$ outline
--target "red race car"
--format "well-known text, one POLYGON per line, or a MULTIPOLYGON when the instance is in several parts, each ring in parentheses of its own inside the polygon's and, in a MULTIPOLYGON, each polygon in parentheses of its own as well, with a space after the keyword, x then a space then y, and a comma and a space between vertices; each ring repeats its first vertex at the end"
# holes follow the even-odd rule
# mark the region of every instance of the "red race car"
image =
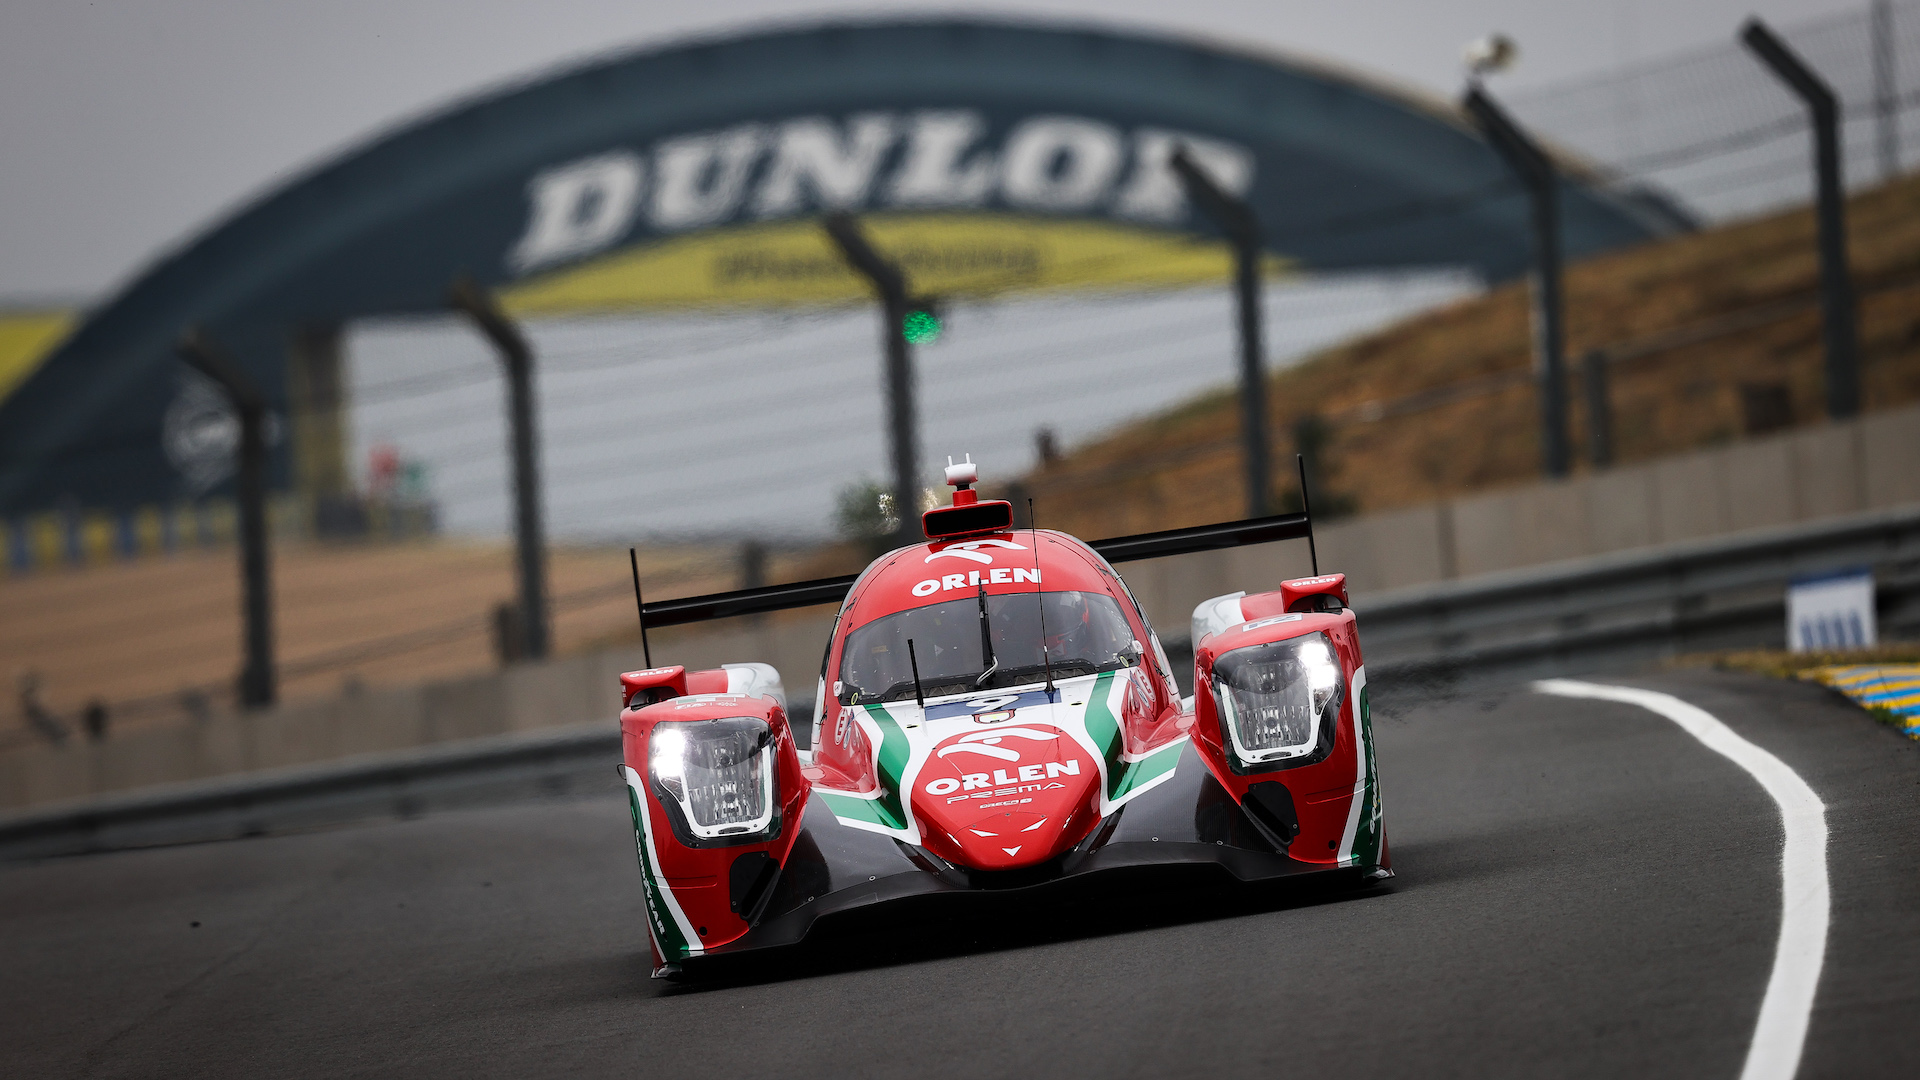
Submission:
POLYGON ((799 750, 777 672, 761 663, 690 672, 676 666, 624 673, 623 752, 657 977, 692 969, 706 958, 799 942, 819 918, 913 896, 1029 887, 1143 864, 1215 864, 1244 882, 1313 873, 1345 875, 1358 885, 1392 876, 1376 776, 1362 654, 1341 574, 1286 581, 1273 591, 1213 598, 1193 613, 1194 697, 1182 699, 1164 648, 1111 562, 1312 534, 1306 513, 1087 544, 1060 532, 1013 529, 1010 503, 979 500, 970 463, 948 469, 953 501, 923 515, 926 542, 888 552, 856 577, 643 606, 650 625, 788 607, 845 594, 826 651, 808 750, 799 750))

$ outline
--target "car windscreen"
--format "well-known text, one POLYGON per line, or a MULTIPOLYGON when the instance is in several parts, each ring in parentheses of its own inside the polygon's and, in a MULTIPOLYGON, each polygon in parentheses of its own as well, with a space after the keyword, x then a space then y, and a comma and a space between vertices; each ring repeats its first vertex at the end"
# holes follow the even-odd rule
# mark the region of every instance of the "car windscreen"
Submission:
POLYGON ((850 632, 843 650, 839 677, 843 702, 906 700, 916 696, 908 643, 912 642, 923 692, 929 697, 965 693, 1041 681, 1050 662, 1055 679, 1126 667, 1137 661, 1133 633, 1114 598, 1101 593, 1074 591, 1037 593, 973 594, 889 615, 850 632))

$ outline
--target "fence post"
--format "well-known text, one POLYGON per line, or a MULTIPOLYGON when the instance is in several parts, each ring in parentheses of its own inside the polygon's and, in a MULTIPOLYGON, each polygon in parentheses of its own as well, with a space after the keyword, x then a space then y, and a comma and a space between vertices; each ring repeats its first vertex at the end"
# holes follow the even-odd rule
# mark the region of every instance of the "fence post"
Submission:
POLYGON ((1879 177, 1882 182, 1892 181, 1899 173, 1898 127, 1899 112, 1892 0, 1872 0, 1870 11, 1870 25, 1879 177))
POLYGON ((1267 424, 1262 337, 1261 281, 1260 276, 1261 237, 1258 219, 1250 205, 1226 191, 1188 155, 1183 145, 1171 156, 1170 163, 1194 205, 1226 233, 1235 254, 1240 366, 1243 454, 1248 518, 1266 515, 1271 509, 1270 451, 1267 424))
POLYGON ((1848 264, 1841 169, 1838 101, 1827 84, 1758 18, 1748 20, 1740 36, 1743 43, 1801 98, 1810 112, 1815 136, 1816 197, 1821 280, 1827 412, 1832 419, 1850 418, 1860 411, 1855 312, 1848 264))
POLYGON ((1532 284, 1535 369, 1542 433, 1543 472, 1550 478, 1566 477, 1571 467, 1564 351, 1562 265, 1556 170, 1547 154, 1487 95, 1477 81, 1471 85, 1463 103, 1490 142, 1530 192, 1535 269, 1532 284))
POLYGON ((514 471, 516 537, 521 644, 528 659, 543 659, 549 655, 549 634, 545 576, 545 557, 537 456, 538 438, 533 382, 533 354, 521 331, 486 292, 465 277, 455 282, 449 298, 452 306, 466 315, 497 349, 509 381, 509 408, 514 471))
POLYGON ((287 355, 288 416, 294 480, 293 489, 307 500, 308 527, 316 535, 326 537, 364 536, 365 511, 352 492, 346 453, 348 414, 342 350, 343 329, 340 323, 318 323, 296 327, 289 340, 287 355))
POLYGON ((1611 466, 1614 457, 1613 428, 1609 379, 1609 358, 1604 349, 1591 349, 1583 356, 1582 381, 1587 413, 1587 438, 1590 463, 1597 469, 1611 466))
POLYGON ((895 512, 897 519, 896 542, 904 546, 920 538, 919 513, 917 409, 911 351, 904 332, 909 303, 906 275, 900 266, 873 249, 853 215, 838 211, 823 218, 823 227, 849 265, 869 281, 882 304, 883 338, 888 395, 895 512))
POLYGON ((243 706, 256 709, 273 704, 277 693, 273 651, 265 471, 267 452, 265 432, 267 404, 256 385, 208 335, 198 328, 189 328, 176 345, 179 357, 223 387, 239 416, 241 429, 237 482, 240 524, 245 658, 240 680, 240 695, 243 706))

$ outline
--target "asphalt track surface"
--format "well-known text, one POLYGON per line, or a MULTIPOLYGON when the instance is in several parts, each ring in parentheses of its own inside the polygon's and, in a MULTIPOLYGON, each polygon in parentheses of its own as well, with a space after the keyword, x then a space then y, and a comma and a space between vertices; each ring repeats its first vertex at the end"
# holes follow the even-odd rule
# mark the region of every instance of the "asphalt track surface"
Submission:
MULTIPOLYGON (((1736 1076, 1752 1037, 1780 923, 1780 813, 1752 778, 1657 714, 1623 704, 1548 697, 1520 688, 1448 700, 1389 700, 1376 720, 1395 882, 1363 893, 1225 887, 1211 880, 1121 881, 1051 901, 908 913, 903 925, 853 931, 781 960, 687 987, 650 979, 629 821, 620 795, 476 810, 306 834, 66 859, 0 869, 0 1073, 10 1077, 695 1076, 1736 1076)), ((1820 688, 1706 673, 1616 680, 1668 692, 1704 708, 1796 770, 1827 804, 1833 920, 1800 1075, 1920 1077, 1920 748, 1820 688)))

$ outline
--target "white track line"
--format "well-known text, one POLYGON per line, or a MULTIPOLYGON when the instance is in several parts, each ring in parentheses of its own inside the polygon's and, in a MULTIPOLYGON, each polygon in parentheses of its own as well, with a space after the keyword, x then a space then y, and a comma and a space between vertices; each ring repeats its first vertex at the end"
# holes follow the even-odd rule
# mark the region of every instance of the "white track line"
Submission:
POLYGON ((1710 749, 1734 762, 1755 778, 1780 808, 1785 836, 1782 853, 1783 916, 1773 967, 1741 1076, 1742 1080, 1790 1080, 1797 1072, 1823 962, 1830 917, 1830 894, 1827 870, 1825 805, 1807 783, 1775 756, 1738 735, 1711 714, 1674 696, 1654 691, 1555 678, 1534 683, 1537 691, 1559 696, 1608 700, 1638 705, 1670 719, 1710 749))

